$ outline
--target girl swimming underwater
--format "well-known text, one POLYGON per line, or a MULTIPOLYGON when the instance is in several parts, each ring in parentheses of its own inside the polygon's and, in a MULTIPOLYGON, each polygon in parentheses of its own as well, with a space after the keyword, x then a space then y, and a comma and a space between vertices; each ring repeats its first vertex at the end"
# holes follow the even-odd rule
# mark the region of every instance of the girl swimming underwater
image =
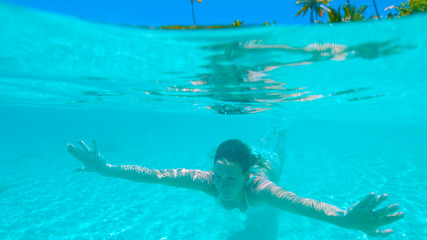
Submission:
POLYGON ((243 212, 252 207, 258 207, 266 203, 275 208, 333 224, 340 227, 359 230, 373 236, 386 236, 392 233, 392 229, 378 230, 383 226, 396 221, 404 217, 404 212, 396 212, 399 208, 398 203, 377 210, 373 210, 388 198, 386 194, 376 196, 374 193, 370 193, 359 202, 344 210, 327 203, 312 199, 301 197, 283 188, 277 184, 279 180, 284 160, 284 133, 279 130, 277 141, 274 147, 275 154, 266 154, 258 153, 240 140, 235 139, 224 141, 218 146, 214 159, 214 168, 210 171, 186 169, 169 169, 161 170, 132 165, 114 165, 108 164, 97 148, 96 143, 93 141, 93 151, 83 141, 79 141, 81 148, 68 144, 68 151, 85 165, 80 171, 95 172, 105 176, 121 178, 146 183, 156 183, 175 187, 192 189, 201 191, 215 198, 220 205, 227 210, 238 209, 243 212))

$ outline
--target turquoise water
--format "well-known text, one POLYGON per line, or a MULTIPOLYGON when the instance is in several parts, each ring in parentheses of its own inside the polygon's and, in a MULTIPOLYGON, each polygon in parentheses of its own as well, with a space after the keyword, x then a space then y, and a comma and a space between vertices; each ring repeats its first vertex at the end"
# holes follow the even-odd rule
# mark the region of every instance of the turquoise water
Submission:
POLYGON ((81 139, 89 141, 95 138, 107 161, 116 164, 136 164, 154 168, 194 168, 208 170, 212 168, 211 153, 221 141, 231 138, 239 138, 254 146, 276 126, 287 128, 286 166, 280 185, 302 196, 313 198, 346 208, 371 191, 389 194, 386 204, 399 203, 407 217, 389 226, 396 232, 388 239, 421 239, 427 235, 426 189, 427 129, 427 80, 425 76, 426 46, 425 15, 401 19, 332 26, 272 26, 219 30, 173 31, 127 26, 112 26, 8 5, 0 3, 0 153, 0 239, 359 239, 372 238, 360 232, 339 228, 328 224, 283 212, 266 209, 266 215, 256 221, 241 212, 220 209, 209 196, 197 192, 156 185, 144 184, 74 172, 81 164, 66 153, 66 144, 81 139))

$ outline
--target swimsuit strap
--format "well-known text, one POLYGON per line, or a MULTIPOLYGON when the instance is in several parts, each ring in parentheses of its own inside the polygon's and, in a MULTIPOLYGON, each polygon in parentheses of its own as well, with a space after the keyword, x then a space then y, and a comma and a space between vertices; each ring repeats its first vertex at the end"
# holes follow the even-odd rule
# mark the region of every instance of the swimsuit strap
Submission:
POLYGON ((251 179, 250 177, 246 183, 245 198, 245 200, 248 208, 253 204, 250 204, 250 202, 248 198, 247 190, 252 183, 253 183, 256 178, 256 176, 252 176, 251 179))
POLYGON ((256 177, 255 175, 251 177, 251 179, 250 177, 246 183, 246 187, 249 187, 250 184, 252 184, 256 177))

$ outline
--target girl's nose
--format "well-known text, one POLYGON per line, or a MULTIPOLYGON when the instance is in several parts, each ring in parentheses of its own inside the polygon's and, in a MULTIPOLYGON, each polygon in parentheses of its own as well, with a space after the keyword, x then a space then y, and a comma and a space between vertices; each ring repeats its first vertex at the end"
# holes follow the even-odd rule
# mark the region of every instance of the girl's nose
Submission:
POLYGON ((230 186, 229 182, 225 181, 224 180, 221 184, 221 188, 222 190, 226 190, 230 188, 230 186))

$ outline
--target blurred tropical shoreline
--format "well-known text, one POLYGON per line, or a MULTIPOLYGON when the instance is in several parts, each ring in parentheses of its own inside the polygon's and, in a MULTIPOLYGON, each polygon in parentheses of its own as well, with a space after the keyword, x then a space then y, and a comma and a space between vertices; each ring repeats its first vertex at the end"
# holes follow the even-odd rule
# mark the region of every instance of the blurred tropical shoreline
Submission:
MULTIPOLYGON (((355 0, 352 1, 346 0, 345 4, 341 4, 336 7, 331 6, 330 3, 334 0, 298 0, 295 4, 301 7, 296 14, 296 18, 300 16, 305 17, 306 15, 310 17, 310 24, 339 23, 345 23, 358 21, 379 20, 385 18, 391 19, 403 17, 416 14, 423 14, 427 8, 427 0, 408 0, 403 2, 399 5, 391 5, 383 10, 387 12, 386 16, 381 16, 377 7, 376 0, 372 0, 373 6, 376 14, 368 17, 366 11, 370 5, 357 5, 355 0)), ((194 4, 203 2, 200 0, 191 0, 193 24, 192 26, 182 26, 178 25, 162 26, 159 28, 164 29, 186 30, 184 29, 215 29, 235 27, 243 27, 244 21, 237 19, 229 25, 198 26, 195 15, 194 4)), ((272 23, 266 22, 262 24, 267 26, 277 24, 274 20, 272 23)))

